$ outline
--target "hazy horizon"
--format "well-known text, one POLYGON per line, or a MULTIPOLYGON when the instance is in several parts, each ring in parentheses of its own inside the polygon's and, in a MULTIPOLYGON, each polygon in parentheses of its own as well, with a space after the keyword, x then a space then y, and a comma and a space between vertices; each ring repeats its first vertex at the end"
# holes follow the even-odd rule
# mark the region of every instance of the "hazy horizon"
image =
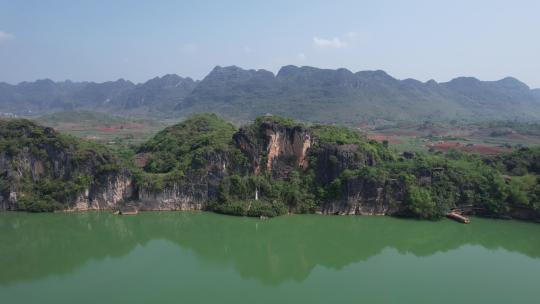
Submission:
MULTIPOLYGON (((183 75, 179 73, 168 73, 160 75, 156 75, 147 79, 140 81, 134 81, 128 78, 123 77, 101 81, 85 80, 60 79, 44 78, 26 80, 14 83, 0 81, 0 83, 6 83, 10 85, 17 85, 26 82, 34 82, 38 81, 49 80, 53 81, 57 83, 66 82, 83 82, 96 83, 113 82, 122 80, 131 82, 135 84, 142 84, 155 78, 160 78, 164 77, 168 75, 176 75, 185 78, 190 78, 196 81, 200 81, 204 79, 212 70, 218 66, 216 66, 208 71, 206 75, 201 78, 197 78, 187 75, 183 75)), ((438 81, 434 79, 430 79, 423 81, 424 83, 429 81, 434 80, 438 83, 443 83, 448 82, 454 79, 462 77, 467 78, 475 78, 481 81, 498 81, 508 77, 516 79, 523 82, 521 79, 515 77, 510 75, 503 77, 499 79, 492 79, 488 80, 479 78, 472 75, 463 75, 444 81, 438 81)), ((247 70, 265 70, 270 72, 276 76, 281 68, 285 66, 280 67, 277 71, 272 71, 264 69, 256 69, 234 65, 229 66, 219 66, 220 67, 225 68, 235 66, 242 69, 247 70)), ((344 69, 348 70, 353 73, 368 71, 377 71, 375 70, 362 70, 356 71, 341 67, 339 67, 331 70, 344 69)), ((307 65, 302 66, 292 65, 301 68, 307 67, 309 68, 326 69, 307 65)), ((417 79, 413 77, 407 78, 396 78, 397 80, 417 79)), ((386 71, 382 70, 382 71, 395 78, 394 75, 391 74, 386 71)), ((530 89, 537 89, 536 87, 532 87, 524 82, 530 89)))
POLYGON ((137 83, 169 73, 200 80, 215 66, 235 65, 247 69, 264 69, 276 73, 281 66, 292 65, 334 69, 345 68, 353 72, 367 70, 383 70, 397 79, 413 78, 424 82, 433 79, 439 83, 463 76, 490 81, 514 76, 532 88, 540 88, 540 41, 535 38, 540 26, 540 1, 507 1, 454 1, 450 3, 381 1, 377 3, 350 1, 325 2, 321 1, 308 1, 261 3, 242 1, 231 3, 191 1, 161 1, 146 3, 92 1, 84 3, 65 1, 33 1, 17 2, 0 0, 0 81, 13 84, 40 79, 104 82, 122 78, 137 83))

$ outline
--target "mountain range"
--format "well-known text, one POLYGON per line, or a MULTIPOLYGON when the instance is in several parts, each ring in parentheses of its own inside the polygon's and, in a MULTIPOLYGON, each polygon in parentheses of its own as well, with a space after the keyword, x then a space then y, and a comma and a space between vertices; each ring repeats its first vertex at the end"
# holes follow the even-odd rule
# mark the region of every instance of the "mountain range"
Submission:
POLYGON ((377 119, 392 120, 472 121, 487 120, 540 120, 540 89, 532 89, 517 79, 509 77, 496 81, 481 81, 472 77, 460 77, 447 82, 439 83, 433 80, 423 82, 413 79, 399 80, 380 70, 353 72, 346 69, 322 69, 311 67, 283 66, 276 75, 267 70, 247 70, 235 66, 223 67, 217 66, 201 81, 172 74, 154 78, 138 85, 122 79, 102 83, 41 80, 16 84, 0 83, 0 112, 26 116, 75 109, 88 109, 126 115, 181 117, 200 112, 215 112, 233 121, 246 121, 268 113, 280 115, 311 122, 352 124, 377 119))

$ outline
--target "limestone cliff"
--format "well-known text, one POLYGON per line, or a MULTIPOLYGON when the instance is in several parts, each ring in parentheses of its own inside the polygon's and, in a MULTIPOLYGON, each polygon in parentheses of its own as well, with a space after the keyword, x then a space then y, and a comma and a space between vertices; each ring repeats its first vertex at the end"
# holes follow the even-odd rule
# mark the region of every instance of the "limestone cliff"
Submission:
POLYGON ((120 169, 114 156, 102 146, 60 135, 51 129, 38 126, 31 122, 22 120, 0 121, 0 141, 2 148, 0 152, 0 208, 11 210, 20 209, 38 211, 49 211, 55 209, 79 210, 100 209, 110 209, 132 195, 132 176, 128 170, 120 169))
POLYGON ((379 183, 355 177, 356 178, 350 178, 345 181, 343 195, 337 199, 325 201, 321 207, 320 212, 324 214, 355 215, 392 215, 400 212, 405 194, 405 187, 397 181, 390 181, 379 183))
MULTIPOLYGON (((455 208, 479 215, 539 220, 540 216, 536 193, 540 193, 540 188, 525 198, 494 169, 480 162, 464 166, 463 162, 438 156, 426 159, 419 157, 399 157, 381 144, 366 139, 353 130, 329 126, 306 126, 271 116, 258 118, 253 124, 238 129, 213 115, 200 115, 166 129, 140 147, 132 165, 126 165, 107 149, 100 145, 63 136, 51 129, 40 127, 28 121, 14 120, 0 123, 0 210, 52 211, 57 210, 76 211, 133 208, 140 210, 210 210, 237 215, 272 216, 288 213, 316 212, 321 214, 358 215, 399 215, 426 218, 436 218, 455 208)), ((530 158, 531 168, 537 168, 537 158, 530 158)))
POLYGON ((147 185, 138 185, 131 199, 130 203, 141 210, 200 210, 205 209, 210 201, 216 199, 218 195, 220 182, 227 175, 231 165, 228 155, 224 153, 213 152, 205 155, 206 161, 203 165, 197 166, 187 171, 184 177, 158 189, 147 185))
POLYGON ((311 135, 307 128, 300 126, 290 126, 271 120, 264 120, 250 128, 242 128, 234 136, 237 147, 247 156, 251 163, 251 172, 258 174, 265 172, 271 173, 275 178, 285 178, 291 170, 296 168, 307 169, 308 165, 308 152, 311 146, 311 135))
POLYGON ((77 198, 73 204, 69 204, 67 210, 72 211, 105 210, 117 209, 119 205, 132 198, 134 194, 135 190, 133 183, 133 178, 131 174, 128 170, 122 170, 119 172, 102 176, 99 182, 83 190, 77 197, 77 198))

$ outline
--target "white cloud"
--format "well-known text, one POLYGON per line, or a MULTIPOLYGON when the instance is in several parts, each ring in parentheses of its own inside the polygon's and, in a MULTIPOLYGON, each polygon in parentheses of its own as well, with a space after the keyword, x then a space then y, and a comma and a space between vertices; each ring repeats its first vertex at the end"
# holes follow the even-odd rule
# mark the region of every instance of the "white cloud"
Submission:
POLYGON ((316 35, 313 39, 313 45, 318 48, 325 48, 329 49, 332 48, 337 49, 352 46, 358 42, 359 40, 363 41, 369 38, 367 34, 363 32, 350 31, 345 33, 338 36, 333 37, 329 39, 321 38, 316 35))
POLYGON ((316 47, 323 48, 342 48, 346 47, 347 44, 337 37, 334 37, 330 39, 326 39, 317 37, 313 37, 313 42, 316 47))
POLYGON ((6 41, 12 39, 14 36, 12 34, 2 31, 0 31, 0 43, 4 41, 6 41))
POLYGON ((307 56, 303 53, 299 53, 296 57, 298 61, 305 61, 307 58, 307 56))

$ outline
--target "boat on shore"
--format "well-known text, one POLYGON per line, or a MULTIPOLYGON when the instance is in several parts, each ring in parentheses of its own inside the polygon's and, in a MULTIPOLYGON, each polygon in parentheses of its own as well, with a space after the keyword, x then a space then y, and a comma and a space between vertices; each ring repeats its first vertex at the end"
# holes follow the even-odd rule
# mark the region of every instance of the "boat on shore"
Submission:
POLYGON ((461 223, 468 224, 470 223, 470 219, 456 212, 451 212, 447 213, 446 217, 450 219, 454 220, 461 223))

